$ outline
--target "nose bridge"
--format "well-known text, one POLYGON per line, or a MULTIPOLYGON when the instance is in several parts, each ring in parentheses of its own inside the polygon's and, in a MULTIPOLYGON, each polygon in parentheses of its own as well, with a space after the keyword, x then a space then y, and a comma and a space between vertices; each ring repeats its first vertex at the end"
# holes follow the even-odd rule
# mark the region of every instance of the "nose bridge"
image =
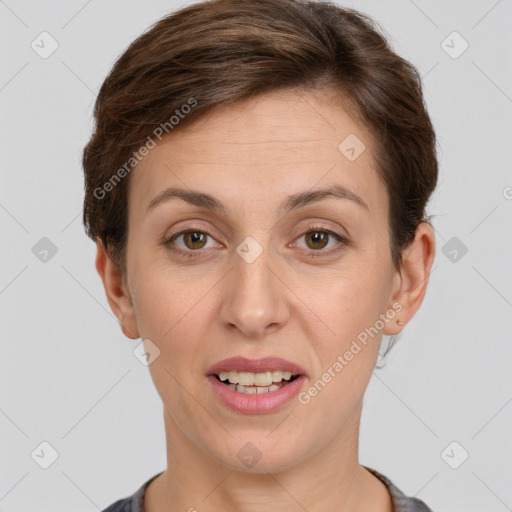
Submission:
POLYGON ((230 279, 222 310, 222 319, 225 323, 236 327, 246 335, 252 337, 257 337, 272 329, 277 329, 286 319, 286 308, 279 283, 276 277, 275 261, 272 257, 268 244, 262 245, 254 237, 246 237, 237 247, 233 257, 233 270, 230 274, 230 279))

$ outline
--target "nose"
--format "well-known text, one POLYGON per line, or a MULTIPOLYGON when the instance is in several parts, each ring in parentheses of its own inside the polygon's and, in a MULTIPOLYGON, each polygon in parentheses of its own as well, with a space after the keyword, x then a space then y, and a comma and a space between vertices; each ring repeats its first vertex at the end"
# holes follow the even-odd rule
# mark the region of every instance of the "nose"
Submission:
POLYGON ((228 329, 237 330, 246 337, 252 339, 260 339, 267 334, 272 333, 283 327, 289 317, 289 310, 286 299, 285 292, 286 288, 278 277, 279 273, 266 248, 254 261, 248 262, 236 252, 233 256, 233 262, 234 268, 229 272, 227 280, 224 285, 224 298, 221 310, 221 320, 228 329))

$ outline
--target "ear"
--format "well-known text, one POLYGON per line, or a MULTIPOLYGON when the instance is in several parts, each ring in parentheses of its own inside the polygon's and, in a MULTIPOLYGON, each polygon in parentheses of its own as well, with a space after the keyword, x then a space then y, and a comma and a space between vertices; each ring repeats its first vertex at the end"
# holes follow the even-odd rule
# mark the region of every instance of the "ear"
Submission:
POLYGON ((119 270, 110 257, 107 252, 100 239, 96 241, 97 250, 96 263, 96 268, 102 280, 110 307, 120 322, 122 332, 129 338, 134 339, 140 337, 130 294, 124 279, 119 270))
POLYGON ((397 311, 395 318, 384 327, 384 334, 393 335, 399 333, 403 327, 414 315, 420 306, 425 295, 435 255, 435 238, 432 226, 426 222, 421 222, 415 233, 415 238, 409 247, 404 251, 402 264, 393 277, 393 287, 392 298, 389 308, 397 311), (395 303, 401 304, 401 309, 399 309, 395 303), (397 319, 404 325, 397 325, 397 319), (394 308, 390 307, 395 304, 394 308))

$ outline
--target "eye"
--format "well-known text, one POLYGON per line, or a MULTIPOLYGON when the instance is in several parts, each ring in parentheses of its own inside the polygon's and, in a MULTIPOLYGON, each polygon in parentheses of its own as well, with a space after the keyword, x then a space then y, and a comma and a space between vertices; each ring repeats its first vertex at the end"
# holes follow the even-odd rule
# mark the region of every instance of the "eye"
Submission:
MULTIPOLYGON (((348 245, 348 240, 344 237, 333 231, 324 228, 320 226, 308 226, 308 231, 296 240, 300 240, 304 238, 305 242, 305 249, 309 250, 310 256, 317 256, 329 254, 340 249, 345 245, 348 245)), ((298 244, 299 248, 302 244, 298 244)))
POLYGON ((197 229, 189 229, 178 232, 172 235, 163 241, 163 244, 170 247, 174 251, 180 254, 188 256, 196 256, 200 249, 206 249, 210 247, 215 247, 215 243, 209 246, 206 244, 208 243, 207 239, 211 238, 213 242, 213 237, 208 232, 197 229))
MULTIPOLYGON (((201 249, 206 249, 219 246, 210 233, 200 229, 191 228, 176 233, 165 239, 162 244, 178 254, 183 256, 190 257, 200 256, 202 252, 201 249), (212 239, 208 246, 208 238, 212 239)), ((349 240, 335 232, 322 227, 313 225, 308 227, 308 231, 295 240, 305 239, 305 247, 301 244, 295 244, 299 247, 304 248, 310 257, 323 256, 329 255, 342 249, 344 246, 349 245, 349 240)))

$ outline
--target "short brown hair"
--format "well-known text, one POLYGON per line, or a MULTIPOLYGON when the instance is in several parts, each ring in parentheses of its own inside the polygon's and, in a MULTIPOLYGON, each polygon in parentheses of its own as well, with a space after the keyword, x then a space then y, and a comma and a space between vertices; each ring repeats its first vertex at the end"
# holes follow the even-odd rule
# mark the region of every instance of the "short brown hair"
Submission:
POLYGON ((425 219, 425 207, 437 181, 438 169, 435 134, 424 103, 420 76, 415 67, 392 51, 382 31, 371 18, 333 3, 301 0, 213 0, 194 4, 164 17, 136 39, 119 58, 102 85, 94 107, 95 129, 83 152, 85 191, 83 219, 87 234, 94 240, 99 238, 120 270, 126 270, 127 206, 130 168, 136 167, 138 152, 164 122, 176 131, 197 119, 214 107, 243 100, 262 93, 289 88, 311 89, 325 87, 345 95, 351 112, 372 133, 377 170, 387 189, 390 201, 389 218, 390 248, 394 265, 398 268, 402 262, 402 251, 414 238, 416 227, 425 219), (169 121, 173 116, 180 119, 177 125, 169 121), (183 116, 184 105, 192 105, 183 116))

